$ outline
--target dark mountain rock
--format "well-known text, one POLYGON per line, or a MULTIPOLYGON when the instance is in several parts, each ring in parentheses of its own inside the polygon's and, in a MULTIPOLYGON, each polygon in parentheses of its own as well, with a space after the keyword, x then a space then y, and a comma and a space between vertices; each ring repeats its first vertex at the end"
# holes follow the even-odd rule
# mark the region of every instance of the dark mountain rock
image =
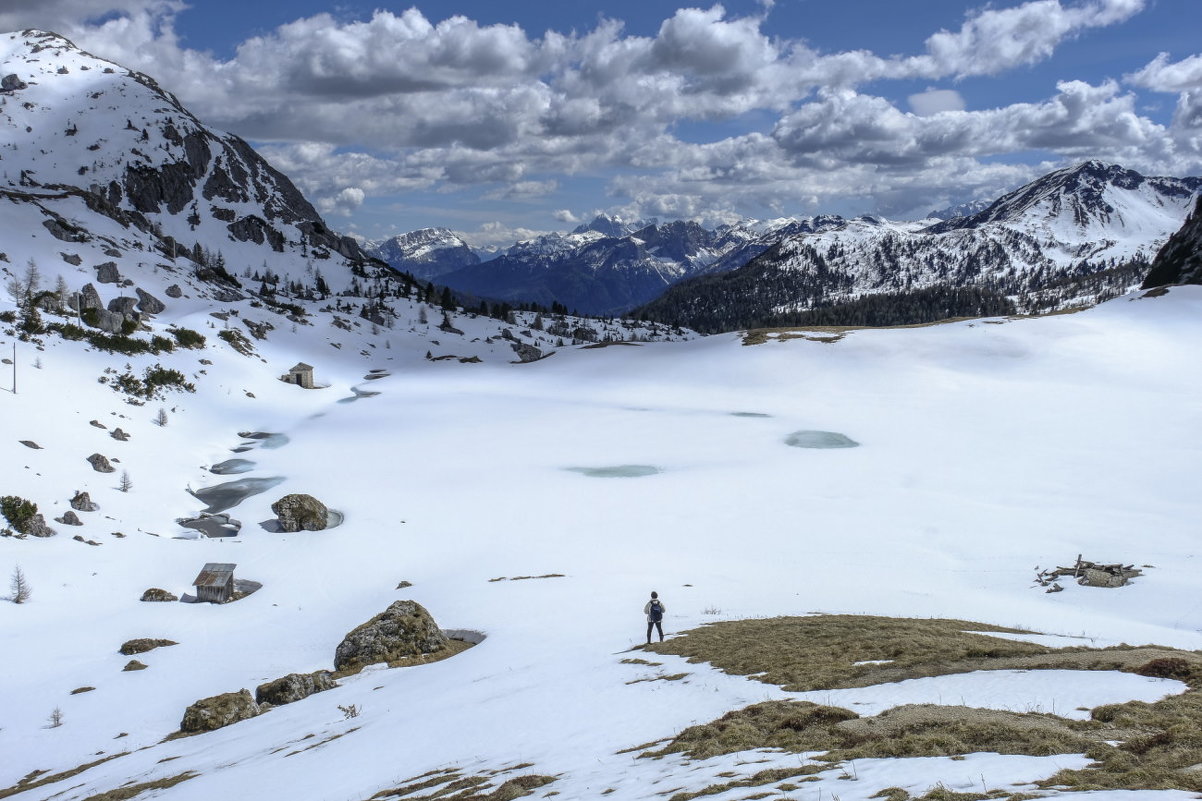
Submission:
POLYGON ((1195 204, 1193 212, 1180 230, 1173 235, 1157 254, 1150 270, 1142 285, 1143 290, 1173 284, 1202 284, 1202 195, 1195 204))
POLYGON ((120 282, 121 278, 116 262, 106 262, 96 266, 96 279, 98 283, 116 283, 120 282))
POLYGON ((140 288, 134 288, 138 298, 137 310, 147 314, 158 314, 162 312, 166 309, 166 305, 160 300, 140 288))
POLYGON ((95 453, 86 458, 96 472, 107 473, 116 472, 105 455, 95 453))
POLYGON ((84 491, 78 491, 71 499, 69 504, 73 510, 90 512, 99 510, 99 505, 92 501, 88 492, 84 491))

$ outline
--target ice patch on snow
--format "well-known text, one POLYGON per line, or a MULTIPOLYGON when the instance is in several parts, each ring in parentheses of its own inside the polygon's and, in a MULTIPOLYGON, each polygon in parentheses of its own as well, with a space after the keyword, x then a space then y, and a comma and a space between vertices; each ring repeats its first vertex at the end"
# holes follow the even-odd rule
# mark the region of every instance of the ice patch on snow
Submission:
POLYGON ((746 418, 769 418, 773 416, 765 413, 740 411, 730 412, 731 416, 746 418))
POLYGON ((193 496, 207 504, 206 513, 214 514, 233 508, 249 497, 263 492, 285 481, 284 477, 278 477, 246 478, 220 484, 211 487, 190 491, 193 496))
POLYGON ((840 433, 827 431, 807 430, 792 432, 785 440, 785 443, 792 447, 814 449, 827 449, 859 447, 859 443, 840 433))
POLYGON ((254 469, 255 463, 249 460, 244 459, 234 458, 210 466, 209 471, 214 474, 219 475, 227 475, 244 473, 254 469))
POLYGON ((622 465, 595 467, 569 467, 564 469, 574 472, 590 477, 607 478, 629 478, 650 476, 663 472, 660 468, 650 465, 627 464, 629 465, 622 465))

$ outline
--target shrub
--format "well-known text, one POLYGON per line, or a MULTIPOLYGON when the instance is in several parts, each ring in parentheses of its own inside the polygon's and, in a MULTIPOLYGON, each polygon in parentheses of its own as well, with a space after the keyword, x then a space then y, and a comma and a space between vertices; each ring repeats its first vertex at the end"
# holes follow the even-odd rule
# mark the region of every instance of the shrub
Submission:
POLYGON ((1189 679, 1192 674, 1191 664, 1184 659, 1171 657, 1154 659, 1135 669, 1135 673, 1142 676, 1160 678, 1184 680, 1189 679))
POLYGON ((193 330, 185 328, 177 328, 170 331, 179 346, 184 348, 195 349, 200 349, 205 346, 206 338, 201 334, 193 330))
POLYGON ((0 499, 0 511, 8 521, 12 528, 24 534, 38 511, 36 503, 17 496, 5 496, 0 499))

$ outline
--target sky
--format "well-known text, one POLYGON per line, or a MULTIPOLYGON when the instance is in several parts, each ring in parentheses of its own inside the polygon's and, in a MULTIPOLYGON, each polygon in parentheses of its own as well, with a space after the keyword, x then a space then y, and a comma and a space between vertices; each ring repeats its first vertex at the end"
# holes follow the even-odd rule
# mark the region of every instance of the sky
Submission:
POLYGON ((0 29, 53 29, 95 54, 152 75, 205 123, 242 136, 295 181, 335 228, 372 239, 432 225, 452 228, 476 245, 502 245, 549 230, 567 230, 601 212, 627 219, 696 219, 706 224, 827 213, 913 218, 951 204, 994 197, 1053 169, 1095 157, 1155 175, 1202 175, 1202 2, 1195 0, 1000 0, 988 3, 947 0, 742 0, 694 6, 660 0, 603 0, 597 4, 467 0, 418 4, 302 1, 249 3, 237 0, 0 0, 0 29))

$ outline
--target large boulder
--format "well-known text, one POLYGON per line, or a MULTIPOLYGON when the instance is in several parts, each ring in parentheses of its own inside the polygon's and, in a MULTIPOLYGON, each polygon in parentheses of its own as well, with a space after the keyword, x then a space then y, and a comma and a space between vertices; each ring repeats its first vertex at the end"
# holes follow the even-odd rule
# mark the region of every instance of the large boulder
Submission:
POLYGON ((91 512, 99 509, 99 505, 92 501, 88 492, 84 491, 77 491, 75 495, 69 502, 72 509, 79 511, 91 512))
POLYGON ((337 686, 329 671, 320 670, 309 674, 293 673, 272 681, 259 685, 256 690, 255 698, 258 703, 276 706, 295 702, 316 693, 331 689, 337 686))
POLYGON ((148 588, 139 599, 144 602, 174 602, 179 600, 177 596, 161 588, 148 588))
POLYGON ((97 281, 100 283, 118 283, 121 278, 116 262, 106 262, 96 266, 97 281))
POLYGON ((334 666, 338 670, 354 670, 370 664, 395 661, 407 657, 437 652, 447 647, 449 641, 430 615, 421 605, 411 600, 401 600, 393 603, 382 613, 348 633, 336 649, 334 666))
POLYGON ((93 284, 89 283, 83 286, 79 294, 79 302, 80 310, 93 309, 103 309, 103 302, 97 290, 93 284))
POLYGON ((73 510, 67 510, 61 517, 55 518, 56 522, 66 525, 75 526, 80 526, 84 525, 73 510))
POLYGON ((246 688, 237 692, 227 693, 199 700, 188 707, 180 724, 181 731, 185 733, 199 733, 215 730, 259 715, 262 710, 246 688))
POLYGON ((140 288, 134 288, 138 298, 137 309, 143 313, 152 314, 158 314, 162 312, 166 309, 166 305, 160 300, 140 288))
POLYGON ((166 288, 165 293, 169 298, 178 298, 182 297, 182 288, 177 284, 172 284, 166 288))
POLYGON ((49 527, 45 520, 44 515, 40 513, 36 513, 32 517, 22 533, 26 534, 30 536, 44 538, 53 536, 57 533, 49 527))
POLYGON ((86 458, 96 472, 107 473, 115 472, 115 469, 103 454, 95 453, 86 458))
POLYGON ((28 85, 18 77, 16 73, 4 76, 0 83, 0 91, 11 92, 26 89, 28 85))
POLYGON ((136 298, 127 296, 119 296, 109 301, 108 306, 108 311, 125 316, 132 316, 136 315, 136 311, 135 307, 138 302, 136 298))
POLYGON ((277 516, 281 530, 287 532, 295 532, 303 530, 318 531, 327 528, 328 510, 326 506, 311 495, 303 494, 288 494, 271 505, 272 510, 277 516))

